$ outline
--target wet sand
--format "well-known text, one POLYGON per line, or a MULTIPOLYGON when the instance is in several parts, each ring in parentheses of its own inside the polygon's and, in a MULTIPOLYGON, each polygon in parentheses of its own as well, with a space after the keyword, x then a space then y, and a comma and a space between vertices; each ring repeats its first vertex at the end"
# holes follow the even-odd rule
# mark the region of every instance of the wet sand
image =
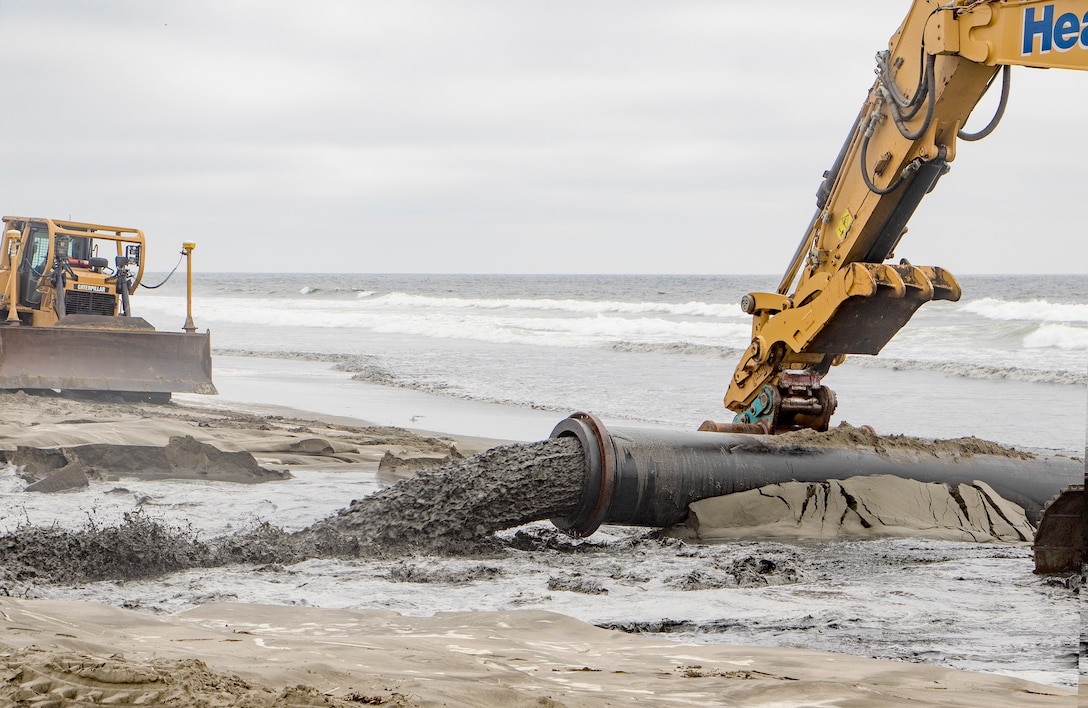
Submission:
POLYGON ((1001 677, 802 650, 684 644, 644 638, 596 628, 558 614, 535 611, 445 614, 429 618, 406 618, 390 612, 215 604, 166 618, 100 605, 7 599, 1 600, 7 648, 0 660, 9 678, 0 696, 12 701, 49 692, 73 701, 95 695, 101 700, 125 694, 135 704, 142 697, 156 705, 261 706, 381 705, 512 706, 717 705, 928 706, 1054 706, 1075 704, 1070 692, 1001 677))
MULTIPOLYGON (((538 611, 443 613, 430 618, 406 617, 392 612, 215 603, 163 617, 103 604, 0 597, 0 655, 5 667, 0 697, 10 702, 55 699, 54 706, 124 698, 162 705, 624 705, 628 704, 669 705, 1075 705, 1070 690, 1000 676, 794 649, 685 644, 595 627, 558 614, 538 611)), ((37 461, 46 474, 68 469, 57 481, 73 483, 118 474, 109 457, 123 447, 157 475, 170 468, 189 477, 267 484, 308 466, 382 466, 389 476, 407 475, 418 459, 452 463, 492 448, 494 441, 426 435, 354 422, 304 419, 287 414, 76 401, 0 393, 6 422, 0 425, 0 447, 10 459, 30 459, 39 449, 84 444, 105 445, 93 456, 37 461), (229 465, 204 445, 223 453, 247 453, 258 465, 229 465)), ((162 551, 170 546, 145 527, 143 540, 162 551)), ((546 495, 560 507, 569 504, 555 489, 546 495)), ((557 585, 577 579, 557 577, 557 585)))

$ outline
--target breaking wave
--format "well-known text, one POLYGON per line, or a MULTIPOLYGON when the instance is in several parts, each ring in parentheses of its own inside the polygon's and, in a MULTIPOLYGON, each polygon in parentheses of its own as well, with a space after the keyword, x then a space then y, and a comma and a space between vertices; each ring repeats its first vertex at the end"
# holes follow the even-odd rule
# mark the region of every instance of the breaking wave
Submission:
POLYGON ((1031 333, 1024 337, 1023 344, 1026 348, 1056 348, 1066 350, 1088 350, 1088 329, 1075 327, 1065 324, 1044 324, 1031 333))
POLYGON ((617 341, 608 344, 606 348, 611 351, 622 352, 647 353, 656 353, 674 355, 705 356, 734 360, 739 359, 745 348, 682 342, 652 343, 627 341, 617 341))
POLYGON ((878 368, 896 370, 921 370, 938 372, 972 379, 991 380, 1009 380, 1036 383, 1070 385, 1088 385, 1088 373, 1078 373, 1069 371, 1036 369, 1011 366, 994 366, 962 362, 925 361, 889 358, 873 358, 857 356, 848 359, 852 364, 870 368, 878 368))
POLYGON ((371 296, 377 294, 373 291, 361 289, 333 287, 334 288, 323 288, 315 286, 303 286, 298 290, 299 294, 306 295, 351 293, 360 298, 371 296))
POLYGON ((1020 320, 1056 323, 1088 323, 1088 304, 1080 303, 1053 303, 1046 300, 1009 301, 993 298, 985 298, 966 303, 962 307, 963 311, 993 320, 1020 320))
POLYGON ((441 308, 495 310, 554 311, 582 314, 659 314, 669 316, 710 317, 748 319, 736 304, 717 304, 694 301, 683 303, 603 301, 567 299, 509 299, 438 297, 393 292, 370 298, 375 302, 397 307, 429 309, 441 308))
MULTIPOLYGON (((607 313, 596 306, 581 311, 573 300, 564 314, 558 305, 549 313, 547 304, 534 311, 500 310, 480 311, 478 303, 489 301, 466 300, 463 309, 450 308, 449 302, 457 299, 434 299, 445 304, 445 309, 434 307, 406 307, 384 308, 377 304, 360 307, 343 301, 325 300, 296 300, 284 307, 284 301, 266 301, 248 298, 224 298, 202 304, 201 314, 204 321, 237 325, 267 326, 270 330, 302 332, 309 328, 349 330, 395 335, 412 335, 440 339, 459 339, 490 343, 580 348, 606 346, 615 341, 643 342, 659 346, 746 342, 750 335, 750 326, 737 321, 697 318, 672 318, 660 311, 657 316, 631 316, 617 308, 607 313)), ((184 301, 180 299, 156 298, 144 311, 184 311, 184 301)), ((368 301, 376 304, 386 295, 368 301)))

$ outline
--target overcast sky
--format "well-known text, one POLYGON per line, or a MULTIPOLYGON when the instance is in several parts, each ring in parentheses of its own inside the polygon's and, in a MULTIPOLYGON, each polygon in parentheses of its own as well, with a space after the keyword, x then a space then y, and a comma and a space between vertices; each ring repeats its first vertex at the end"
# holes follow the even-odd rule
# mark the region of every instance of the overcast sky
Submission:
MULTIPOLYGON (((149 236, 149 267, 169 269, 183 240, 196 240, 195 267, 205 271, 613 273, 782 273, 809 221, 821 172, 830 166, 872 82, 873 57, 900 23, 909 3, 890 0, 736 2, 729 0, 505 0, 183 1, 1 0, 0 5, 0 75, 3 79, 0 166, 0 208, 6 214, 56 217, 142 228, 149 236)), ((961 146, 952 171, 922 205, 896 255, 958 273, 1081 273, 1088 261, 1085 154, 1088 74, 1017 69, 1006 118, 993 137, 961 146)), ((981 106, 972 128, 990 119, 981 106)))

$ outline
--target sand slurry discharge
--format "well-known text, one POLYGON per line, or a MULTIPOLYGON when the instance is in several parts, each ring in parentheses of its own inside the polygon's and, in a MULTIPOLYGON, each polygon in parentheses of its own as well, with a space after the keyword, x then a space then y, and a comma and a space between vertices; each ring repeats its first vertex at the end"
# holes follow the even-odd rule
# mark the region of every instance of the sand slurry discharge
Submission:
MULTIPOLYGON (((24 524, 0 537, 0 580, 62 584, 155 577, 185 569, 240 564, 291 564, 314 558, 396 557, 409 554, 462 555, 498 549, 493 533, 535 521, 566 516, 579 505, 588 474, 583 451, 576 438, 565 437, 524 444, 503 445, 417 473, 366 497, 301 530, 291 532, 266 521, 243 531, 208 539, 187 528, 170 527, 135 510, 126 514, 122 523, 110 526, 89 522, 81 529, 24 524)), ((1028 540, 1032 531, 1021 513, 983 486, 923 484, 896 479, 882 481, 874 477, 853 483, 875 504, 883 487, 892 489, 889 511, 872 512, 849 514, 832 503, 810 504, 816 485, 776 485, 769 495, 757 490, 698 503, 689 519, 689 530, 698 538, 798 535, 805 536, 929 534, 955 540, 1028 540), (763 501, 788 502, 791 494, 798 497, 797 513, 787 510, 750 519, 763 501), (917 507, 934 512, 931 518, 905 518, 903 499, 922 498, 917 507), (968 505, 964 495, 979 498, 968 505)), ((42 450, 20 445, 8 454, 8 461, 59 470, 108 468, 128 450, 132 459, 153 458, 151 476, 162 477, 169 462, 154 455, 188 459, 181 476, 229 463, 233 481, 277 480, 291 475, 259 466, 247 452, 219 453, 209 444, 173 435, 166 446, 81 445, 42 450)), ((897 448, 1019 457, 1025 454, 976 440, 926 442, 907 437, 884 438, 846 426, 826 434, 800 433, 782 437, 783 444, 808 443, 841 447, 897 448)), ((338 449, 336 444, 309 438, 289 446, 290 451, 338 449)), ((843 498, 850 481, 823 484, 843 498)), ((130 458, 120 473, 134 474, 130 458)))
POLYGON ((80 530, 26 526, 0 537, 0 567, 7 579, 68 584, 90 581, 140 579, 197 567, 213 567, 236 563, 293 563, 320 557, 377 557, 411 553, 458 554, 477 552, 487 547, 493 532, 568 513, 580 499, 584 475, 584 458, 578 442, 570 438, 504 446, 415 475, 363 499, 299 532, 288 533, 271 524, 205 541, 189 530, 169 527, 138 512, 128 513, 120 526, 100 527, 90 523, 80 530))

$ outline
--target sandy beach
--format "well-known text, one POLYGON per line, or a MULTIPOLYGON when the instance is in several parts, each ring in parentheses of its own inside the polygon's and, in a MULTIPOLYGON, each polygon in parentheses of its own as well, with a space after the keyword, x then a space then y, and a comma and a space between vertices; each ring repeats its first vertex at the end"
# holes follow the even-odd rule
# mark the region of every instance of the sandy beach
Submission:
MULTIPOLYGON (((294 602, 274 605, 216 599, 169 613, 127 603, 127 579, 115 578, 116 597, 89 601, 46 599, 34 589, 51 580, 12 566, 0 566, 0 655, 3 671, 0 700, 12 705, 60 706, 111 703, 119 705, 296 706, 376 705, 519 706, 707 705, 844 706, 881 705, 1076 706, 1076 689, 994 674, 806 649, 675 641, 595 626, 560 613, 532 609, 461 611, 412 616, 390 610, 311 606, 303 590, 294 602)), ((270 490, 312 470, 367 471, 388 484, 421 468, 476 455, 502 442, 371 426, 360 420, 313 416, 286 409, 229 409, 213 405, 104 403, 3 392, 4 423, 0 423, 0 444, 12 476, 38 464, 40 484, 51 478, 57 491, 21 491, 23 499, 66 494, 101 482, 122 486, 130 476, 207 480, 270 490), (69 450, 51 463, 43 450, 69 450)), ((9 551, 18 532, 20 510, 9 493, 2 516, 9 551)), ((442 562, 413 555, 408 568, 436 570, 442 562)), ((43 526, 38 511, 31 522, 43 526)))
POLYGON ((1088 0, 989 0, 809 3, 641 2, 85 2, 3 2, 7 205, 0 235, 0 708, 189 707, 683 708, 1088 707, 1088 515, 1088 279, 1081 136, 1088 97, 1088 0))

